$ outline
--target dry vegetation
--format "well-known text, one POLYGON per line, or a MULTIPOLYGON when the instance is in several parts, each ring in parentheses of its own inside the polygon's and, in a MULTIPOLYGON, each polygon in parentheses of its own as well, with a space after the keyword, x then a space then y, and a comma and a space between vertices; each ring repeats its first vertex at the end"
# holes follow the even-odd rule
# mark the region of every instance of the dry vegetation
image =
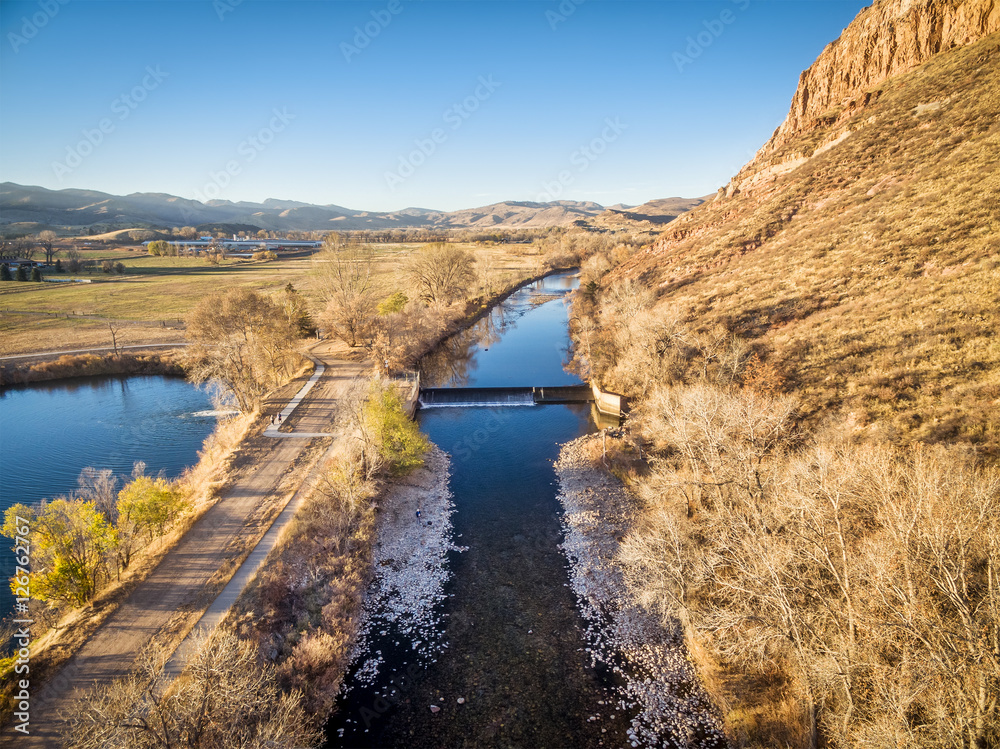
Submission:
POLYGON ((322 733, 311 724, 303 708, 301 693, 279 694, 274 668, 262 663, 252 643, 242 641, 229 632, 219 632, 202 647, 179 681, 171 685, 163 674, 164 658, 155 652, 145 653, 138 669, 128 677, 101 689, 96 689, 82 701, 82 708, 72 717, 67 731, 66 746, 76 749, 147 749, 182 746, 203 749, 250 747, 286 747, 290 749, 318 745, 322 733))
MULTIPOLYGON (((277 259, 216 258, 217 262, 208 262, 205 257, 150 255, 141 247, 85 245, 65 238, 55 243, 56 259, 67 265, 71 254, 83 266, 78 273, 44 274, 48 280, 81 279, 89 283, 66 283, 0 282, 0 356, 113 345, 107 322, 114 322, 120 329, 120 344, 183 340, 184 319, 200 300, 222 289, 238 286, 273 296, 291 283, 301 293, 308 310, 317 320, 328 300, 312 257, 278 255, 277 259), (100 269, 104 263, 123 264, 123 273, 105 274, 100 269)), ((529 232, 515 231, 438 233, 434 238, 478 255, 486 277, 502 283, 528 278, 548 266, 547 247, 568 232, 562 229, 541 229, 529 232)), ((382 233, 357 233, 346 238, 336 234, 328 235, 328 248, 369 245, 372 253, 372 291, 375 303, 410 284, 405 268, 409 256, 422 245, 419 231, 401 240, 382 233)), ((42 240, 22 241, 35 247, 42 240)))
POLYGON ((309 497, 293 519, 265 570, 256 577, 235 607, 244 613, 234 622, 239 635, 257 643, 267 662, 275 665, 279 687, 288 692, 303 691, 303 703, 314 724, 321 726, 331 712, 347 668, 351 645, 356 635, 363 594, 371 576, 376 515, 390 478, 420 466, 428 444, 414 422, 408 420, 395 389, 374 382, 346 397, 338 421, 346 437, 340 440, 338 451, 328 459, 309 497))
POLYGON ((187 331, 191 344, 185 355, 189 377, 196 383, 211 382, 221 385, 227 394, 231 395, 240 411, 246 414, 254 413, 260 406, 266 393, 286 383, 302 363, 295 350, 296 340, 302 332, 295 322, 300 316, 293 293, 285 290, 286 304, 271 299, 250 289, 235 287, 225 292, 216 293, 199 302, 188 318, 187 331))
POLYGON ((411 366, 440 341, 465 326, 525 282, 554 270, 578 266, 581 260, 599 252, 622 258, 649 237, 643 233, 578 230, 550 230, 530 244, 511 245, 488 242, 478 247, 461 242, 436 242, 413 248, 388 262, 377 246, 344 242, 334 235, 313 261, 312 285, 322 299, 323 309, 318 314, 319 327, 352 347, 366 352, 385 375, 411 366), (514 252, 518 262, 510 265, 504 252, 514 252))
POLYGON ((625 540, 623 559, 636 593, 667 619, 683 622, 691 651, 739 746, 924 747, 983 748, 1000 744, 1000 389, 998 218, 1000 130, 1000 47, 995 37, 943 54, 910 74, 886 82, 864 110, 831 114, 775 159, 806 155, 850 129, 850 135, 786 175, 698 208, 669 226, 658 243, 620 259, 601 252, 587 260, 573 324, 580 362, 605 387, 625 393, 632 399, 631 433, 648 451, 640 461, 632 444, 614 442, 609 461, 643 501, 642 519, 625 540))
MULTIPOLYGON (((673 223, 659 243, 634 255, 613 272, 611 276, 637 279, 673 314, 699 332, 720 329, 746 339, 782 373, 800 398, 804 415, 816 422, 838 412, 900 444, 915 440, 971 443, 993 456, 1000 455, 1000 345, 992 332, 1000 328, 1000 213, 1000 176, 994 155, 1000 150, 1000 48, 995 37, 941 55, 913 73, 886 82, 878 100, 835 128, 820 126, 817 144, 850 129, 850 137, 772 184, 698 207, 673 223)), ((627 389, 630 384, 609 374, 606 385, 627 389)), ((808 145, 798 141, 788 147, 808 151, 808 145)), ((602 375, 609 369, 595 362, 602 375)))
POLYGON ((102 355, 94 354, 64 355, 52 360, 37 362, 28 362, 26 366, 6 365, 0 364, 0 387, 19 384, 69 378, 108 375, 157 375, 184 376, 185 371, 182 365, 172 353, 164 354, 138 354, 102 355))

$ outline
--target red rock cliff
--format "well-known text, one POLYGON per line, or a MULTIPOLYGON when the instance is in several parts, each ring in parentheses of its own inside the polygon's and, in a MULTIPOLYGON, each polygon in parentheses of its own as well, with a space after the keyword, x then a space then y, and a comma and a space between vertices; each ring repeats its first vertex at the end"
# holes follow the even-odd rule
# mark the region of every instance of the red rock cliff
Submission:
MULTIPOLYGON (((877 86, 887 79, 913 69, 938 53, 954 47, 969 44, 1000 29, 1000 0, 877 0, 874 4, 862 10, 836 41, 830 43, 811 66, 801 74, 788 116, 754 158, 732 181, 730 189, 749 186, 749 178, 765 169, 783 163, 793 167, 793 160, 808 157, 810 153, 794 154, 781 152, 791 139, 831 117, 836 118, 845 110, 852 111, 867 104, 870 98, 877 95, 877 86)), ((776 172, 785 171, 778 165, 776 172)))

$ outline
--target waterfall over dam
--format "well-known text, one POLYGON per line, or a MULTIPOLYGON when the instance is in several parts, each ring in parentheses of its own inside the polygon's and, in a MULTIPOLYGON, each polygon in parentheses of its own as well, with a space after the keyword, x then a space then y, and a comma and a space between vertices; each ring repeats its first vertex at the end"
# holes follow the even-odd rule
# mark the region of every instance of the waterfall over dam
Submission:
POLYGON ((461 388, 421 388, 419 396, 420 408, 469 407, 499 407, 532 406, 540 404, 557 403, 588 402, 595 400, 592 389, 588 384, 567 386, 539 387, 483 387, 461 388))

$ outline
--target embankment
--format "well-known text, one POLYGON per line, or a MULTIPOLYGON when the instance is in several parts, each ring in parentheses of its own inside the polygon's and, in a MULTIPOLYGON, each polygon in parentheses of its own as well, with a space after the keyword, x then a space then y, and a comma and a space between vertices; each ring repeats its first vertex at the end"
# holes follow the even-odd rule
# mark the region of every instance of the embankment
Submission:
MULTIPOLYGON (((333 465, 304 503, 267 564, 236 603, 229 621, 241 636, 256 641, 264 658, 275 665, 283 689, 302 690, 308 712, 321 727, 333 710, 349 666, 375 628, 390 621, 419 633, 427 643, 434 628, 433 609, 443 595, 445 553, 451 548, 447 522, 451 509, 448 487, 448 456, 432 447, 421 468, 386 483, 372 495, 363 491, 352 495, 333 465), (422 509, 422 520, 417 520, 416 509, 422 509), (410 568, 415 558, 425 561, 410 568), (434 526, 424 526, 432 518, 434 526)), ((365 669, 376 674, 380 665, 377 660, 365 664, 365 669)))
POLYGON ((186 373, 181 363, 178 350, 172 349, 167 351, 152 353, 126 353, 115 356, 89 353, 63 356, 53 360, 0 363, 0 388, 32 383, 80 377, 105 376, 163 375, 183 377, 186 373))
MULTIPOLYGON (((352 661, 365 651, 364 644, 390 625, 422 644, 420 654, 431 659, 436 651, 434 605, 439 602, 447 574, 443 555, 451 549, 450 532, 451 495, 448 489, 449 456, 432 446, 422 467, 404 476, 388 477, 375 489, 360 476, 359 460, 346 449, 340 461, 332 460, 286 531, 267 563, 236 603, 225 626, 233 626, 241 637, 256 640, 265 659, 276 665, 282 688, 303 690, 307 711, 322 723, 331 714, 352 661)), ((410 350, 421 356, 435 349, 444 339, 470 326, 517 290, 557 271, 542 271, 484 299, 470 300, 437 334, 415 342, 410 350)), ((362 673, 374 676, 382 665, 377 657, 363 663, 362 673)))
MULTIPOLYGON (((190 504, 191 510, 161 536, 155 538, 138 552, 120 579, 112 581, 86 605, 80 608, 31 611, 36 623, 32 630, 34 638, 31 655, 31 683, 37 687, 48 685, 76 653, 156 568, 164 558, 181 540, 189 528, 213 506, 227 485, 235 454, 253 423, 253 417, 239 417, 221 421, 205 441, 197 464, 188 469, 175 483, 190 504), (52 625, 45 631, 45 620, 51 620, 52 625)), ((14 679, 7 679, 5 669, 13 665, 6 662, 0 672, 0 726, 6 726, 12 715, 14 679)), ((40 602, 32 602, 41 608, 46 605, 40 602)))

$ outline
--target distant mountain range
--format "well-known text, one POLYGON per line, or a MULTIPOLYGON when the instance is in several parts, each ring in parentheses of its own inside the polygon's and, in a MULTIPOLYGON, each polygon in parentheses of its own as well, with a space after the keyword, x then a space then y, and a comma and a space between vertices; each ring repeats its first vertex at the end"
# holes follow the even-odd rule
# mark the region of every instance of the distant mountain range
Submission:
POLYGON ((476 208, 447 212, 418 208, 410 208, 393 212, 372 212, 355 210, 335 205, 315 205, 297 201, 269 199, 261 203, 212 200, 206 203, 161 193, 136 193, 118 196, 96 191, 77 189, 51 190, 41 187, 5 182, 0 185, 0 228, 35 232, 45 229, 93 229, 102 232, 135 227, 157 229, 218 224, 245 225, 271 231, 316 231, 409 228, 503 228, 563 226, 601 217, 601 221, 649 221, 653 224, 667 223, 681 213, 702 203, 704 199, 673 198, 655 201, 636 207, 617 205, 607 209, 595 202, 555 201, 546 203, 506 201, 476 208))

